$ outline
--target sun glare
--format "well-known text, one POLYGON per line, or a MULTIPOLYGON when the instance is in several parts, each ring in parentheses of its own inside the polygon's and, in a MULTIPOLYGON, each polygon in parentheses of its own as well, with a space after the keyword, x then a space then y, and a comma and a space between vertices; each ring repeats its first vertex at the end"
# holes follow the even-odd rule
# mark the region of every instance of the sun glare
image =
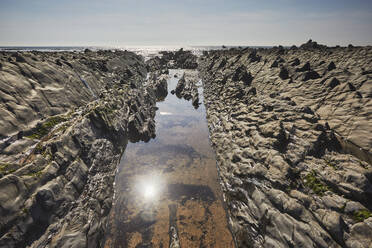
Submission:
POLYGON ((163 179, 158 175, 149 175, 138 180, 137 183, 137 188, 138 196, 147 202, 151 202, 155 201, 159 198, 162 191, 162 189, 164 185, 163 179))
POLYGON ((155 185, 151 184, 147 184, 149 185, 145 185, 143 190, 143 194, 146 200, 147 199, 153 199, 156 195, 157 191, 155 185))

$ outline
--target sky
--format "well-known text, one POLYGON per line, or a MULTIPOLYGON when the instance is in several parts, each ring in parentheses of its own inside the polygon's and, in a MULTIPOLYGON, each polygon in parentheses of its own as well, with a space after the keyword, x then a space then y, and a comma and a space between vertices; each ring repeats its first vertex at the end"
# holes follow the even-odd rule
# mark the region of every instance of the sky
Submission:
POLYGON ((302 44, 311 38, 319 43, 329 45, 372 45, 372 0, 227 0, 88 0, 0 0, 0 46, 119 46, 202 45, 256 45, 261 46, 282 45, 286 46, 302 44))

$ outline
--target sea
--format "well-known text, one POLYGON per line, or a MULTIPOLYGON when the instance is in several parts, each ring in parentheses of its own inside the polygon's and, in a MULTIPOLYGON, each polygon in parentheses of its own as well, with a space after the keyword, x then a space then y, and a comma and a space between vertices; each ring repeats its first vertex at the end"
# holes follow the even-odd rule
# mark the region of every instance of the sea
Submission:
MULTIPOLYGON (((119 46, 115 47, 111 46, 0 46, 0 51, 40 51, 47 52, 70 51, 81 52, 88 48, 93 51, 104 50, 125 50, 130 51, 148 58, 158 55, 160 51, 176 51, 182 48, 186 50, 192 51, 195 55, 201 55, 203 51, 217 50, 221 49, 240 48, 247 48, 248 46, 119 46)), ((249 46, 251 48, 271 48, 268 46, 249 46)))

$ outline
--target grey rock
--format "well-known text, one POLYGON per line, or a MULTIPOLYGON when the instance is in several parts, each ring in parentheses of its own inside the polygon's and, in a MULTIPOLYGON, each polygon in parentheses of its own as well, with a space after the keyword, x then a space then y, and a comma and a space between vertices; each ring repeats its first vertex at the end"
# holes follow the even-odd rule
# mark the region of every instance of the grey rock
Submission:
MULTIPOLYGON (((167 86, 163 79, 144 87, 145 64, 139 56, 126 52, 97 52, 87 51, 83 54, 64 52, 63 57, 67 60, 72 57, 73 69, 84 71, 84 77, 91 86, 87 91, 72 68, 55 64, 56 58, 60 58, 61 53, 36 54, 44 59, 47 69, 35 60, 24 60, 21 66, 28 67, 27 63, 35 63, 29 68, 34 68, 36 79, 31 79, 31 74, 23 75, 16 71, 13 78, 6 74, 2 75, 3 80, 12 80, 23 76, 41 88, 55 88, 53 77, 72 78, 72 84, 78 84, 81 89, 71 93, 56 88, 55 94, 34 94, 40 98, 39 107, 49 105, 62 96, 64 100, 52 106, 66 105, 50 112, 46 111, 43 116, 36 115, 32 118, 21 119, 27 126, 40 119, 39 125, 26 131, 22 125, 16 127, 25 133, 13 135, 14 129, 2 129, 8 137, 0 147, 4 150, 11 146, 15 148, 10 152, 0 154, 0 158, 15 162, 6 166, 8 174, 0 178, 0 202, 1 228, 0 247, 102 247, 104 241, 103 237, 106 227, 106 221, 112 205, 113 187, 115 171, 129 138, 134 141, 147 141, 155 136, 155 126, 154 121, 155 113, 156 93, 163 94, 167 86), (96 100, 92 92, 96 92, 101 97, 96 100), (48 115, 64 112, 52 118, 48 115), (66 106, 73 108, 66 114, 66 106), (84 99, 84 93, 90 94, 84 99), (32 139, 32 143, 23 142, 32 139), (79 62, 74 60, 80 58, 79 62)), ((2 98, 27 96, 27 92, 33 89, 26 84, 22 85, 16 83, 8 96, 2 94, 2 98)), ((17 70, 8 63, 5 68, 11 71, 17 70)), ((7 113, 1 113, 10 124, 12 119, 7 118, 7 113)), ((19 105, 25 104, 29 106, 27 102, 20 101, 19 105)), ((0 87, 9 87, 3 84, 0 82, 0 87)))
POLYGON ((327 67, 328 71, 332 71, 332 70, 336 69, 336 66, 334 62, 332 60, 328 65, 327 67))
POLYGON ((310 63, 308 62, 306 62, 301 68, 297 68, 296 70, 297 72, 301 72, 310 71, 311 69, 310 63))
POLYGON ((280 56, 285 61, 280 65, 286 68, 292 80, 283 80, 274 65, 278 62, 278 48, 257 50, 255 56, 261 57, 260 61, 251 61, 249 57, 252 51, 248 49, 235 51, 211 51, 205 54, 199 65, 204 86, 204 96, 211 142, 215 149, 222 186, 226 199, 227 208, 233 234, 239 247, 368 247, 372 240, 369 234, 369 218, 358 223, 352 213, 359 210, 370 211, 371 204, 367 199, 371 199, 370 162, 371 140, 368 135, 371 130, 370 112, 365 109, 366 104, 371 104, 371 99, 364 98, 371 85, 367 86, 360 72, 360 68, 371 68, 372 49, 368 47, 353 48, 352 52, 346 48, 328 48, 310 40, 299 49, 282 50, 280 56), (330 91, 329 84, 334 77, 343 82, 352 82, 352 86, 362 92, 363 98, 357 98, 347 83, 342 84, 330 91), (244 70, 251 73, 252 79, 248 87, 244 85, 237 75, 244 70), (328 70, 322 74, 318 74, 332 62, 337 65, 337 69, 328 70), (298 66, 300 61, 309 61, 298 69, 291 66, 298 66), (251 88, 255 88, 255 94, 250 93, 251 88))
POLYGON ((280 69, 279 76, 282 80, 285 80, 289 78, 289 74, 288 70, 284 67, 283 67, 280 69))
POLYGON ((328 87, 332 89, 339 85, 340 85, 340 83, 338 79, 334 77, 335 78, 333 78, 329 81, 327 85, 328 85, 328 87))
POLYGON ((313 80, 316 79, 320 78, 320 75, 315 71, 312 70, 310 71, 305 72, 302 79, 303 81, 307 81, 311 79, 313 80))
POLYGON ((365 208, 361 203, 353 201, 348 201, 345 205, 344 212, 348 214, 352 214, 360 210, 366 209, 365 208))

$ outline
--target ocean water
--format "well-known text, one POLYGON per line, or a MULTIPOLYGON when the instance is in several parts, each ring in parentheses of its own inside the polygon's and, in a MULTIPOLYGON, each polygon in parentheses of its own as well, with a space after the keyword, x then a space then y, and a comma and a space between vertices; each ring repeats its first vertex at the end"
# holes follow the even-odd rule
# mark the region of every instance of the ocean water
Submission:
POLYGON ((118 167, 115 182, 115 193, 114 204, 110 214, 108 227, 105 240, 105 248, 113 247, 120 248, 157 247, 200 247, 231 248, 235 247, 226 216, 222 193, 219 182, 215 156, 209 141, 209 134, 203 97, 202 81, 198 76, 197 71, 185 70, 169 70, 168 91, 174 90, 179 80, 185 72, 197 83, 201 105, 196 110, 191 103, 172 94, 168 94, 162 101, 155 103, 158 108, 155 115, 156 129, 156 138, 146 142, 129 143, 118 167))
MULTIPOLYGON (((102 50, 127 50, 143 56, 149 58, 158 55, 160 51, 176 51, 182 48, 185 50, 190 50, 196 55, 201 55, 203 51, 206 51, 222 49, 222 46, 115 46, 117 47, 109 46, 0 46, 0 51, 37 51, 50 52, 67 51, 71 51, 82 52, 87 48, 93 51, 102 50)), ((242 47, 240 48, 245 48, 248 46, 226 46, 225 49, 242 47)), ((252 48, 270 48, 263 46, 249 46, 252 48)))

